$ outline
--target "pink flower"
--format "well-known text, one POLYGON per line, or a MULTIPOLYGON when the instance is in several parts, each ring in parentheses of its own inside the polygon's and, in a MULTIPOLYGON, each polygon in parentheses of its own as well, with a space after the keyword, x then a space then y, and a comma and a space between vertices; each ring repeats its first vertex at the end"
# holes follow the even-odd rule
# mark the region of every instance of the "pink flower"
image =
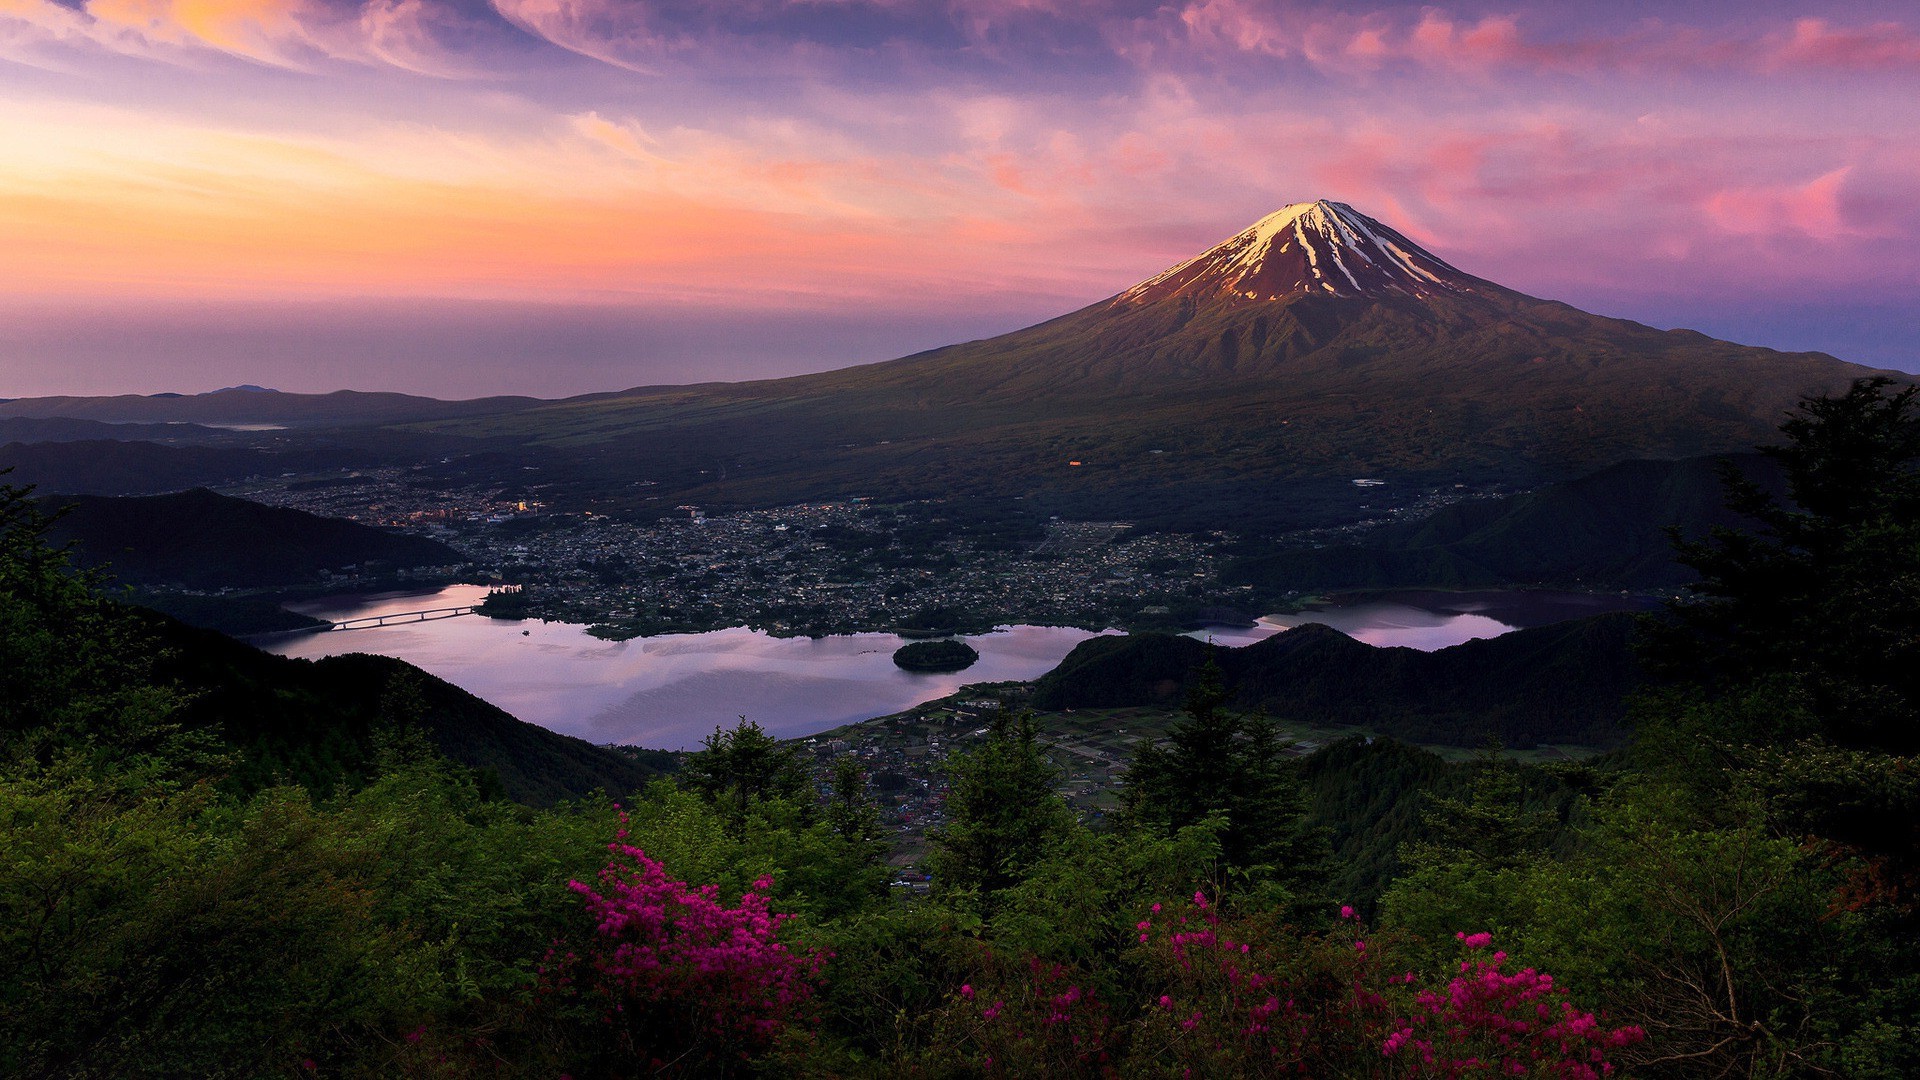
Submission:
POLYGON ((966 999, 971 999, 974 995, 974 991, 970 984, 963 984, 959 991, 962 997, 966 999))
POLYGON ((1349 905, 1343 905, 1340 910, 1340 918, 1350 920, 1356 917, 1354 909, 1349 905))

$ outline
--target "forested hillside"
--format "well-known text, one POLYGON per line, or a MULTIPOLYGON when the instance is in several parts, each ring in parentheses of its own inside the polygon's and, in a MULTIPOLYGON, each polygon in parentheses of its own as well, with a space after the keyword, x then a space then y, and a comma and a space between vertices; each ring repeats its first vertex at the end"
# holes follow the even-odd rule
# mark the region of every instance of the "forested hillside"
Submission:
POLYGON ((438 541, 286 508, 275 507, 196 489, 172 494, 124 498, 81 496, 54 500, 62 512, 51 530, 55 541, 74 543, 76 561, 85 566, 106 566, 115 580, 132 585, 166 585, 206 589, 291 585, 313 581, 321 572, 377 564, 386 569, 461 564, 465 557, 438 541))
POLYGON ((1626 699, 1640 684, 1630 647, 1636 616, 1616 613, 1523 630, 1433 651, 1369 646, 1320 624, 1306 624, 1240 648, 1218 648, 1188 637, 1155 633, 1087 639, 1036 683, 1034 702, 1039 708, 1108 707, 1176 703, 1189 693, 1201 666, 1210 659, 1218 665, 1234 707, 1321 724, 1362 727, 1410 741, 1476 747, 1494 739, 1516 750, 1541 743, 1618 744, 1625 736, 1626 699))
POLYGON ((1783 481, 1771 459, 1755 454, 1662 461, 1646 460, 1622 462, 1585 477, 1514 497, 1456 503, 1420 521, 1389 524, 1368 535, 1363 544, 1284 550, 1242 557, 1222 573, 1227 581, 1309 592, 1377 588, 1466 588, 1554 586, 1598 590, 1666 589, 1695 580, 1695 572, 1678 560, 1667 530, 1697 539, 1714 529, 1751 524, 1722 501, 1720 476, 1726 467, 1774 492, 1783 481))

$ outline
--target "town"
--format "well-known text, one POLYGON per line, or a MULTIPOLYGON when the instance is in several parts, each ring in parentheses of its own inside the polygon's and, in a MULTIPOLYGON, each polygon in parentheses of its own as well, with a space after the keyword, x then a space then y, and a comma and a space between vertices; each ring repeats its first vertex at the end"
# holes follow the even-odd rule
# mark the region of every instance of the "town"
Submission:
MULTIPOLYGON (((401 468, 239 485, 228 492, 262 502, 435 536, 468 557, 467 566, 434 569, 441 576, 521 586, 512 614, 588 624, 596 635, 611 639, 748 626, 781 636, 814 636, 871 631, 925 634, 980 632, 1011 623, 1143 630, 1250 624, 1254 615, 1287 607, 1302 598, 1259 594, 1252 586, 1223 583, 1220 570, 1254 541, 1238 534, 1157 532, 1114 521, 1066 521, 1026 512, 1017 500, 990 507, 937 500, 879 506, 863 498, 711 514, 687 505, 658 517, 552 512, 537 500, 538 485, 517 493, 498 487, 452 490, 420 484, 401 468)), ((1488 493, 1436 488, 1415 493, 1403 506, 1381 506, 1374 519, 1285 538, 1302 545, 1346 543, 1384 522, 1429 514, 1442 505, 1488 493)))

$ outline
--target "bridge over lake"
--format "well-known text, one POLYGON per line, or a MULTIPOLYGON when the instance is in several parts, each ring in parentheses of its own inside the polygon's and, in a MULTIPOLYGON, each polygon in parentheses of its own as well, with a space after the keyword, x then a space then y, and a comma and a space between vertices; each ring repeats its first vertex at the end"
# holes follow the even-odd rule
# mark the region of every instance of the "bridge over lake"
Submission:
POLYGON ((479 605, 460 605, 411 611, 360 616, 318 625, 246 635, 255 638, 295 634, 320 633, 381 627, 390 625, 414 623, 460 617, 479 613, 479 605))

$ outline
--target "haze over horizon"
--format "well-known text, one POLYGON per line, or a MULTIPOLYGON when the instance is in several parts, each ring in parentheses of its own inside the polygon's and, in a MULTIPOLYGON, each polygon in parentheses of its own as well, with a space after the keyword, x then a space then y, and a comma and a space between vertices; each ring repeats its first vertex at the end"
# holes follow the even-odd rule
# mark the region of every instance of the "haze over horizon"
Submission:
POLYGON ((1322 197, 1352 203, 1476 276, 1605 315, 1912 371, 1920 281, 1920 26, 1904 2, 1753 3, 1609 5, 1605 14, 1540 3, 1380 3, 1357 15, 1328 5, 1232 0, 1097 4, 1036 0, 728 4, 599 0, 0 0, 0 278, 0 396, 202 391, 247 382, 293 391, 396 390, 452 398, 511 392, 550 397, 644 385, 781 376, 869 362, 1014 329, 1116 294, 1289 202, 1322 197))

